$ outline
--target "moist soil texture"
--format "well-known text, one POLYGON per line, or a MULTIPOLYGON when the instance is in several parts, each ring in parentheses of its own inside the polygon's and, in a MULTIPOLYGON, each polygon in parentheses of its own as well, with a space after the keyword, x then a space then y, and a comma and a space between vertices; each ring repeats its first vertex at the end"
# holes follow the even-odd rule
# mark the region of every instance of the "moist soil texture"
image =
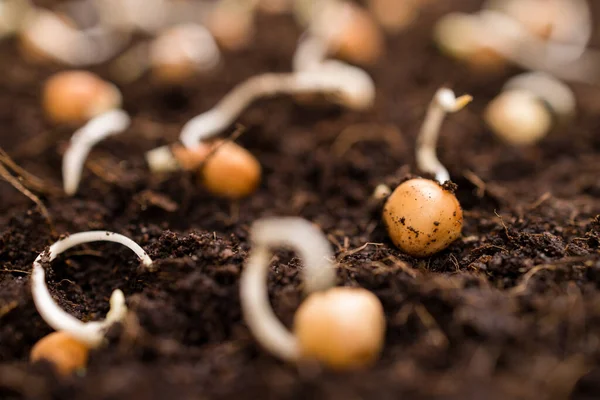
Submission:
MULTIPOLYGON (((195 78, 183 89, 156 87, 148 77, 121 86, 125 109, 134 120, 127 132, 102 142, 90 154, 78 194, 70 198, 61 194, 61 158, 73 129, 47 124, 39 104, 42 83, 60 68, 25 63, 13 38, 0 42, 0 145, 16 163, 43 181, 34 190, 48 209, 51 225, 32 202, 3 180, 0 186, 0 398, 7 399, 360 399, 583 399, 600 397, 600 88, 574 86, 579 103, 578 117, 559 127, 536 146, 515 149, 498 140, 482 122, 482 111, 509 77, 521 71, 511 68, 486 76, 443 56, 431 42, 432 26, 441 15, 452 10, 475 11, 481 4, 478 0, 430 2, 416 23, 404 32, 387 38, 386 59, 369 70, 377 85, 376 106, 360 114, 329 105, 307 104, 285 97, 255 102, 238 120, 246 129, 237 141, 251 151, 263 165, 263 180, 255 195, 234 204, 207 194, 191 174, 152 176, 145 165, 144 151, 175 141, 183 122, 212 106, 236 84, 264 71, 288 71, 300 30, 289 16, 258 16, 257 37, 247 50, 225 54, 221 67, 212 75, 195 78), (287 365, 257 346, 243 320, 239 301, 239 277, 250 248, 249 229, 254 220, 268 216, 302 216, 323 229, 336 253, 339 285, 364 287, 377 295, 384 305, 387 324, 385 347, 379 362, 364 371, 335 373, 313 364, 287 365), (475 97, 474 103, 445 121, 439 147, 440 158, 449 170, 465 213, 463 235, 447 249, 429 258, 411 258, 392 245, 381 222, 381 205, 370 197, 378 183, 394 186, 418 172, 414 166, 414 141, 428 104, 436 89, 444 84, 475 97), (84 321, 104 318, 112 289, 123 289, 131 313, 123 323, 110 329, 108 345, 92 352, 86 373, 61 379, 47 363, 30 364, 27 358, 34 343, 52 331, 35 310, 30 291, 30 275, 34 258, 62 235, 101 228, 125 234, 138 242, 156 262, 156 272, 145 270, 128 250, 119 245, 99 243, 74 248, 45 266, 51 294, 64 309, 84 321)), ((301 263, 291 252, 279 251, 273 259, 267 288, 276 314, 289 327, 302 298, 301 263)), ((110 80, 110 69, 105 65, 91 69, 110 80)), ((593 3, 595 19, 600 18, 600 5, 593 3)), ((598 31, 592 43, 600 43, 598 31)))

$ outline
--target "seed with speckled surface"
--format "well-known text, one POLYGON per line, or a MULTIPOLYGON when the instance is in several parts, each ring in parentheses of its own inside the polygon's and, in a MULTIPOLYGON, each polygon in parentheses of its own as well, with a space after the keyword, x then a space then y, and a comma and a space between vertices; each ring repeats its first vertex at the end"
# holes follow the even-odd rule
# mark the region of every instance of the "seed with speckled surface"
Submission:
POLYGON ((419 257, 425 257, 436 253, 444 249, 460 236, 462 228, 463 216, 461 207, 456 197, 450 192, 441 187, 436 181, 419 178, 407 181, 398 186, 387 200, 383 210, 383 220, 387 228, 389 236, 396 246, 408 254, 419 257))

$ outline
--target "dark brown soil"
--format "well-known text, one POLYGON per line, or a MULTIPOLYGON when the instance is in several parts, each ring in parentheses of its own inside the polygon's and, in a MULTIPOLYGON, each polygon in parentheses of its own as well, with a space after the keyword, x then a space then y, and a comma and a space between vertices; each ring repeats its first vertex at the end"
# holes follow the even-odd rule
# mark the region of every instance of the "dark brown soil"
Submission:
MULTIPOLYGON (((162 181, 146 172, 143 152, 175 139, 182 124, 192 116, 213 106, 234 84, 263 71, 287 71, 300 31, 288 17, 261 17, 256 41, 250 49, 226 56, 221 70, 214 76, 199 78, 181 91, 153 87, 147 79, 122 87, 126 109, 135 119, 127 133, 106 141, 93 151, 78 195, 72 198, 39 193, 53 220, 54 234, 32 203, 9 185, 0 181, 0 399, 177 399, 224 398, 398 399, 403 398, 490 399, 559 399, 600 397, 600 129, 598 89, 577 86, 581 115, 570 125, 557 130, 535 148, 514 149, 496 140, 481 121, 481 111, 513 71, 494 77, 479 76, 439 54, 430 41, 431 26, 445 10, 476 10, 479 0, 435 2, 412 29, 388 41, 387 59, 371 71, 378 86, 377 106, 368 113, 353 113, 334 107, 306 107, 286 98, 261 101, 244 113, 239 122, 248 128, 239 141, 258 157, 264 168, 264 180, 256 195, 235 205, 209 196, 190 176, 179 174, 162 181), (372 369, 353 373, 334 373, 307 366, 287 366, 257 347, 241 317, 238 290, 239 275, 249 249, 248 228, 257 218, 275 215, 299 215, 316 223, 327 233, 339 260, 339 284, 371 289, 385 305, 388 328, 384 355, 372 369), (381 226, 380 209, 368 198, 378 183, 396 184, 415 171, 413 164, 414 139, 431 96, 442 83, 476 97, 467 110, 448 118, 441 141, 440 154, 458 187, 457 195, 465 210, 464 236, 444 251, 428 259, 413 259, 393 247, 381 226), (93 352, 86 376, 59 380, 47 365, 29 365, 27 355, 35 342, 51 331, 34 309, 28 285, 33 258, 62 234, 103 228, 132 236, 159 263, 156 274, 143 271, 129 251, 113 244, 97 244, 72 250, 47 267, 50 288, 59 303, 82 320, 102 318, 112 289, 121 288, 133 313, 124 325, 111 330, 111 345, 93 352), (351 130, 364 132, 364 140, 342 150, 351 130)), ((39 105, 40 84, 56 69, 23 63, 11 39, 0 44, 0 145, 23 167, 42 178, 48 186, 61 187, 60 158, 72 129, 51 127, 44 121, 39 105)), ((269 288, 275 311, 288 326, 301 300, 297 259, 282 251, 273 266, 269 288)))

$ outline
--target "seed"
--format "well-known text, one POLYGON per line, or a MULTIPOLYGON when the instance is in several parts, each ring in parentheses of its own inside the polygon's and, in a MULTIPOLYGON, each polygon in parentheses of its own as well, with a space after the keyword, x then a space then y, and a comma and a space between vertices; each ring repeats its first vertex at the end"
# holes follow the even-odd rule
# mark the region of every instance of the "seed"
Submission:
POLYGON ((80 124, 94 117, 112 109, 120 107, 121 101, 121 95, 118 89, 112 84, 103 80, 91 72, 80 70, 58 72, 47 80, 43 89, 43 107, 48 118, 56 124, 80 124))
POLYGON ((359 288, 338 287, 330 289, 324 292, 317 292, 309 296, 301 305, 296 313, 294 321, 294 330, 301 349, 302 357, 315 359, 334 369, 347 369, 358 368, 370 365, 377 359, 383 347, 385 331, 385 319, 382 305, 376 296, 367 290, 359 288))
POLYGON ((405 182, 398 186, 387 200, 383 212, 383 219, 391 239, 396 246, 408 254, 418 257, 423 257, 431 255, 444 249, 460 236, 462 227, 463 217, 462 210, 458 201, 454 194, 446 190, 435 181, 421 178, 417 178, 405 182))
POLYGON ((89 349, 85 344, 74 339, 64 332, 54 332, 39 340, 33 347, 30 354, 30 358, 31 362, 36 362, 42 360, 52 363, 57 370, 61 375, 66 376, 85 368, 87 364, 89 349))

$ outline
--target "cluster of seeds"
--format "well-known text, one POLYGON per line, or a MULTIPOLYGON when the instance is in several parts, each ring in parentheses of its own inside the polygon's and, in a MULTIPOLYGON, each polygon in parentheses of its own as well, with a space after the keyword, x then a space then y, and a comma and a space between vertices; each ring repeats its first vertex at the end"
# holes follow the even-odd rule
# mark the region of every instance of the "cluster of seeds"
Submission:
MULTIPOLYGON (((238 84, 212 108, 197 115, 182 126, 178 142, 157 147, 144 155, 152 174, 192 172, 209 193, 235 201, 251 195, 260 187, 262 171, 258 158, 233 141, 219 137, 255 99, 280 95, 302 96, 310 100, 318 96, 357 113, 373 106, 377 87, 364 68, 377 64, 384 56, 385 40, 382 29, 396 33, 415 20, 427 1, 369 0, 367 10, 350 1, 220 0, 212 3, 156 0, 97 0, 94 7, 85 10, 92 22, 78 20, 79 13, 38 8, 24 0, 11 0, 4 12, 12 17, 0 22, 0 33, 18 35, 21 49, 26 59, 81 68, 109 61, 116 81, 131 82, 148 71, 153 83, 183 86, 197 75, 216 71, 222 61, 220 50, 237 51, 251 45, 256 10, 293 13, 306 30, 296 49, 291 73, 263 73, 238 84), (135 34, 146 34, 145 40, 128 48, 135 34)), ((335 369, 360 368, 374 363, 384 348, 386 322, 382 304, 374 294, 359 287, 336 287, 334 256, 323 232, 302 218, 272 218, 256 221, 250 230, 252 250, 240 280, 241 307, 247 324, 257 341, 267 350, 284 360, 297 363, 310 358, 335 369), (276 318, 269 302, 266 279, 274 247, 285 246, 297 252, 304 263, 303 276, 307 296, 295 315, 293 334, 276 318)), ((532 145, 575 114, 575 95, 560 79, 590 80, 575 67, 571 73, 563 68, 566 62, 576 63, 586 54, 591 32, 586 1, 553 1, 548 8, 538 0, 489 1, 477 14, 449 14, 438 23, 433 37, 444 52, 483 72, 496 71, 511 62, 534 71, 510 79, 484 112, 484 120, 497 136, 512 145, 532 145)), ((441 252, 462 236, 463 213, 448 171, 437 157, 437 141, 446 114, 461 111, 473 99, 468 95, 457 97, 449 88, 440 88, 433 96, 416 143, 416 166, 425 177, 406 180, 393 190, 380 184, 376 196, 385 202, 380 212, 391 241, 402 252, 415 257, 427 257, 441 252)), ((122 95, 115 85, 85 70, 67 70, 51 76, 43 87, 42 106, 50 123, 76 128, 63 158, 64 192, 76 196, 86 159, 95 144, 109 136, 128 130, 131 118, 122 108, 122 95)), ((50 360, 63 375, 85 368, 89 350, 104 345, 106 329, 125 318, 127 311, 124 294, 116 289, 110 299, 110 310, 105 320, 83 323, 61 309, 51 296, 45 282, 44 257, 54 258, 71 247, 89 242, 108 241, 126 245, 150 270, 153 262, 139 245, 123 235, 103 231, 75 233, 55 243, 34 261, 31 282, 32 297, 42 318, 56 331, 39 341, 31 350, 31 360, 50 360)))

